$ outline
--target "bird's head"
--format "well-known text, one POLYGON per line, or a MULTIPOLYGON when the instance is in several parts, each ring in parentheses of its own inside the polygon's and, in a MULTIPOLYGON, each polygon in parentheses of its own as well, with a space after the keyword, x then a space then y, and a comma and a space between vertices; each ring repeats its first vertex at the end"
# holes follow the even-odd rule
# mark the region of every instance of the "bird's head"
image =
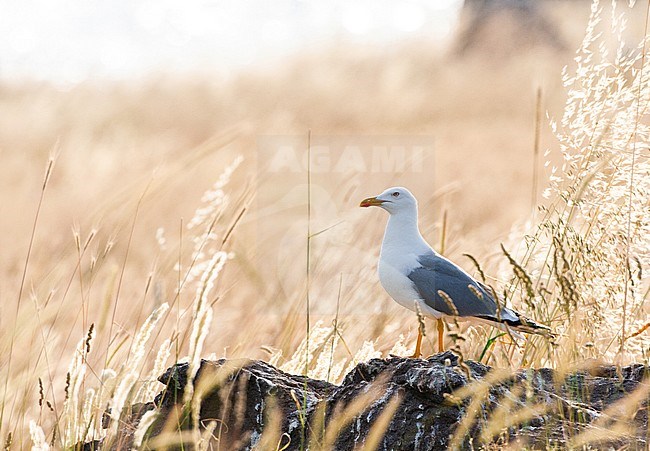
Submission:
POLYGON ((391 214, 395 214, 404 211, 417 211, 417 201, 410 191, 402 187, 393 187, 386 190, 377 196, 364 199, 360 204, 360 207, 364 207, 377 206, 387 211, 391 214))

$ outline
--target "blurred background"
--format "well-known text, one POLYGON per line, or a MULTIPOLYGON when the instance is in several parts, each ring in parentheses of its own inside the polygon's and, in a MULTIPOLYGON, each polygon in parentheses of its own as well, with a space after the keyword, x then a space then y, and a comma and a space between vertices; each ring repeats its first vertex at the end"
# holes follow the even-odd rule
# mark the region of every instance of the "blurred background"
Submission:
MULTIPOLYGON (((17 335, 2 337, 0 354, 19 345, 25 356, 41 355, 40 350, 50 348, 50 374, 64 373, 71 350, 93 322, 99 335, 97 362, 102 362, 130 339, 148 313, 164 300, 173 306, 159 336, 178 339, 178 354, 184 355, 193 291, 176 296, 179 280, 192 261, 197 229, 187 229, 197 208, 214 203, 216 242, 233 254, 219 278, 214 303, 214 322, 206 347, 219 355, 266 358, 273 349, 290 355, 304 336, 307 225, 306 152, 310 130, 313 145, 325 146, 332 162, 345 161, 313 174, 311 212, 312 251, 310 296, 314 318, 329 324, 339 309, 343 336, 352 352, 367 339, 386 352, 402 333, 412 340, 418 328, 413 315, 392 302, 378 284, 375 267, 386 217, 382 210, 359 210, 358 201, 394 185, 407 185, 420 200, 422 232, 432 245, 471 270, 462 253, 474 254, 496 278, 500 242, 523 240, 517 228, 529 220, 545 184, 545 150, 557 148, 547 120, 561 115, 564 98, 562 67, 569 66, 583 36, 591 5, 588 1, 477 0, 375 1, 169 1, 28 0, 2 3, 0 33, 0 329, 17 335), (406 147, 399 170, 377 170, 366 161, 368 149, 391 145, 406 147), (279 148, 292 151, 298 164, 276 172, 269 169, 279 148), (29 249, 48 156, 56 156, 29 249), (228 183, 201 201, 225 168, 241 158, 228 183), (347 164, 360 154, 362 163, 347 164)), ((629 42, 635 43, 644 37, 643 4, 627 13, 629 42)), ((11 374, 42 375, 43 358, 15 359, 11 374)))
POLYGON ((238 2, 206 1, 175 2, 171 1, 103 2, 93 0, 89 2, 62 1, 58 2, 30 1, 20 4, 7 2, 3 7, 2 73, 4 77, 25 77, 72 84, 92 78, 131 78, 149 75, 153 72, 184 73, 234 74, 247 67, 258 70, 262 64, 274 64, 278 58, 318 45, 330 46, 336 42, 344 44, 353 42, 386 43, 414 35, 426 36, 438 50, 448 42, 457 23, 463 2, 459 0, 394 2, 390 1, 321 2, 315 1, 278 1, 271 3, 255 0, 238 2))

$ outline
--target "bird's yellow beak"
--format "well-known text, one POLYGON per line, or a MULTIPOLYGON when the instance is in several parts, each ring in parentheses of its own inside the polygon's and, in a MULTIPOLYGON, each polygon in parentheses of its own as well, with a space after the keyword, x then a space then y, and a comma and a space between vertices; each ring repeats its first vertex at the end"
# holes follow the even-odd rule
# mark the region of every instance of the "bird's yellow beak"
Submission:
POLYGON ((371 197, 363 200, 361 202, 359 206, 362 207, 379 206, 385 202, 385 201, 377 199, 376 197, 371 197))

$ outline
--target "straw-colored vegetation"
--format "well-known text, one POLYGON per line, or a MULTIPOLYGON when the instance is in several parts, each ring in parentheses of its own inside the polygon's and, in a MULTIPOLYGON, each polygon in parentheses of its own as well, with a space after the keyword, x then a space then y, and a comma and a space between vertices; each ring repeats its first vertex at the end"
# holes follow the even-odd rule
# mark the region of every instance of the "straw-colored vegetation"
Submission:
MULTIPOLYGON (((373 357, 410 353, 419 319, 391 302, 379 285, 374 269, 385 218, 377 211, 357 211, 358 200, 392 185, 408 185, 422 201, 422 234, 505 296, 508 302, 527 315, 554 328, 559 335, 554 345, 541 336, 517 343, 486 326, 452 323, 447 342, 465 357, 505 369, 546 366, 569 372, 594 358, 623 363, 648 360, 648 271, 650 267, 650 171, 648 114, 650 61, 638 4, 626 33, 623 18, 595 6, 578 56, 560 78, 561 67, 572 57, 539 50, 496 61, 477 55, 460 59, 438 54, 419 41, 378 51, 363 47, 301 55, 274 72, 200 81, 161 78, 137 83, 90 83, 66 89, 33 83, 1 85, 0 148, 0 356, 0 438, 7 449, 62 447, 116 433, 117 420, 108 431, 100 429, 102 414, 109 406, 114 420, 126 404, 150 399, 161 387, 154 379, 169 365, 186 357, 194 372, 201 356, 264 358, 285 370, 337 382, 355 363, 373 357), (432 136, 436 142, 418 170, 397 172, 355 171, 353 167, 310 173, 311 200, 307 202, 307 171, 273 173, 271 143, 284 139, 306 153, 308 128, 312 131, 312 146, 337 134, 355 142, 355 136, 432 136), (621 32, 641 44, 624 46, 621 32), (469 252, 480 266, 462 257, 469 252), (551 125, 540 112, 549 111, 551 125)), ((206 447, 217 425, 213 424, 178 438, 206 447)), ((564 5, 558 16, 586 17, 585 5, 564 5)), ((340 416, 341 426, 372 400, 361 399, 340 416)), ((259 445, 275 450, 277 432, 271 425, 259 445)), ((426 322, 425 352, 433 352, 434 323, 426 322)), ((334 442, 336 424, 324 428, 319 446, 334 442)), ((531 406, 514 418, 525 419, 544 411, 544 406, 531 406)), ((577 35, 574 21, 559 23, 569 40, 577 35)), ((510 423, 493 423, 484 436, 496 434, 510 423)), ((387 424, 396 399, 377 424, 387 424)), ((606 425, 615 433, 626 433, 621 424, 606 425)), ((588 445, 589 437, 577 436, 574 445, 588 445)), ((377 428, 368 443, 377 443, 382 433, 377 428)), ((479 399, 482 386, 468 393, 479 399)))

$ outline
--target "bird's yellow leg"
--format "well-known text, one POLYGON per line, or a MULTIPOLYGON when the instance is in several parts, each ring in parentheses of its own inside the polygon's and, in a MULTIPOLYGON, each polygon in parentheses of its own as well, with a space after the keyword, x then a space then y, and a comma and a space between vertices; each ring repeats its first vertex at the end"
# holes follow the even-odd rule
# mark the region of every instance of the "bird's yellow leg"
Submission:
POLYGON ((418 326, 418 335, 416 343, 416 345, 414 353, 410 358, 419 358, 421 355, 421 345, 423 336, 420 328, 418 326))
POLYGON ((438 351, 440 352, 444 352, 444 323, 442 319, 438 318, 437 320, 438 342, 438 351))

